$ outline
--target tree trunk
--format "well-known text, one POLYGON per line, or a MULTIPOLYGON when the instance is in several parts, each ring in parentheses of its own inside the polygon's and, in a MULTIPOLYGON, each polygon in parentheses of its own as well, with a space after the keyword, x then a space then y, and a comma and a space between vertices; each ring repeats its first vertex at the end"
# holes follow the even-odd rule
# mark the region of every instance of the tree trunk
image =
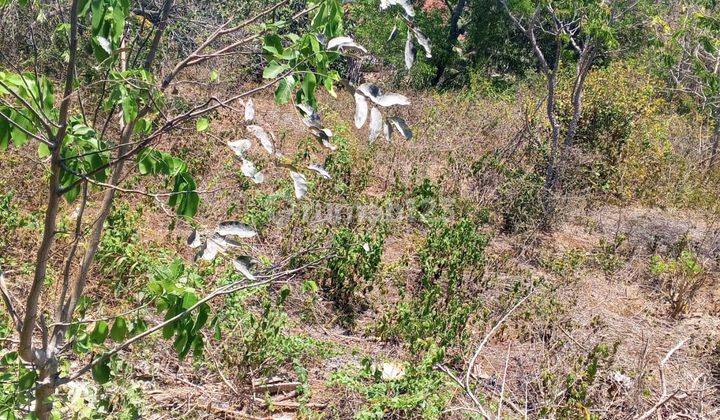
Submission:
POLYGON ((558 174, 557 173, 558 157, 560 144, 559 140, 560 134, 560 128, 555 113, 556 72, 552 71, 547 74, 547 86, 548 90, 547 107, 547 114, 548 120, 551 126, 551 146, 546 169, 545 180, 542 194, 542 201, 544 212, 543 223, 543 227, 546 228, 550 225, 550 220, 553 216, 554 212, 554 199, 553 195, 556 187, 558 174))
POLYGON ((714 109, 713 113, 714 119, 714 125, 713 134, 711 142, 711 152, 708 164, 708 171, 712 170, 717 160, 718 149, 720 141, 720 107, 714 109))
MULTIPOLYGON (((452 52, 452 48, 455 44, 461 32, 459 25, 459 21, 466 4, 466 0, 458 0, 458 1, 452 11, 449 23, 450 27, 448 37, 448 47, 452 52)), ((435 76, 431 82, 432 86, 437 86, 441 80, 445 72, 446 68, 445 60, 438 63, 438 67, 435 76)))

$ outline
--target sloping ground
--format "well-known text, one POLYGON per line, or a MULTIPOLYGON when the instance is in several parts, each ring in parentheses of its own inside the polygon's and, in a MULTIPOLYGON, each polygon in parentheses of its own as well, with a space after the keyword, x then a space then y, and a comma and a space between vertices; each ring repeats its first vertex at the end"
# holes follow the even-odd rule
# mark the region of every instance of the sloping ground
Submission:
MULTIPOLYGON (((495 187, 473 173, 472 166, 484 152, 512 145, 522 124, 521 96, 516 107, 497 101, 469 101, 449 95, 415 97, 405 116, 415 131, 414 140, 368 143, 365 131, 352 128, 352 99, 342 93, 339 100, 324 98, 323 121, 334 130, 342 147, 328 161, 342 177, 329 181, 314 179, 305 201, 293 200, 286 169, 273 167, 259 146, 249 152, 255 164, 265 169, 267 182, 259 186, 249 185, 224 142, 247 136, 240 111, 227 108, 214 118, 208 133, 199 134, 189 125, 163 141, 163 147, 184 158, 195 174, 204 195, 197 224, 208 228, 223 220, 252 218, 261 234, 249 243, 249 252, 275 264, 312 246, 329 246, 325 227, 346 225, 349 209, 361 208, 365 218, 349 226, 358 231, 387 227, 379 272, 353 327, 341 326, 338 311, 322 292, 313 291, 307 280, 322 281, 323 269, 283 278, 293 288, 287 302, 264 313, 266 301, 274 301, 282 285, 278 284, 266 291, 214 303, 218 312, 232 312, 234 318, 221 337, 210 340, 204 359, 179 361, 167 342, 156 336, 123 356, 127 363, 116 384, 100 390, 88 380, 67 390, 71 408, 103 404, 109 411, 136 410, 147 418, 284 418, 324 416, 345 418, 377 408, 379 397, 371 392, 393 380, 360 381, 357 372, 369 363, 389 363, 404 372, 421 362, 402 340, 377 338, 384 315, 416 287, 420 269, 417 254, 428 231, 410 209, 416 205, 408 191, 430 180, 442 205, 466 204, 474 208, 491 205, 495 187), (249 320, 278 319, 281 333, 272 335, 249 320), (381 219, 373 211, 388 203, 397 203, 403 210, 381 219)), ((720 323, 717 290, 718 223, 697 213, 636 207, 604 207, 586 212, 579 207, 550 235, 503 235, 491 224, 483 228, 493 236, 486 253, 486 270, 480 296, 484 306, 471 316, 469 340, 449 350, 445 363, 460 374, 476 345, 507 309, 508 291, 518 282, 535 281, 535 292, 488 342, 472 372, 479 389, 491 401, 504 400, 503 416, 518 417, 526 410, 540 418, 543 407, 562 407, 550 415, 573 418, 584 411, 608 419, 642 414, 662 398, 661 383, 673 397, 660 406, 658 413, 713 418, 718 412, 716 345, 720 323), (648 273, 651 254, 668 255, 681 242, 701 257, 707 279, 685 315, 671 320, 661 287, 648 273), (661 380, 659 363, 668 354, 661 380)), ((151 199, 124 195, 125 217, 140 214, 132 229, 138 233, 137 254, 151 253, 151 266, 177 254, 190 262, 194 254, 183 244, 192 227, 180 220, 172 231, 167 230, 173 220, 151 199)), ((283 154, 310 156, 305 163, 322 162, 329 153, 308 136, 290 106, 276 107, 268 95, 255 97, 258 123, 273 127, 283 154)), ((106 316, 126 309, 129 285, 141 286, 149 279, 145 272, 108 270, 101 263, 89 290, 106 316)), ((24 214, 40 207, 42 182, 24 175, 39 163, 0 155, 3 189, 12 190, 24 214)), ((464 418, 471 401, 447 377, 433 392, 442 393, 444 408, 437 416, 464 418)), ((13 231, 13 242, 4 248, 6 264, 29 261, 38 227, 31 225, 13 231)), ((222 280, 224 263, 212 270, 203 266, 207 290, 222 280)), ((10 286, 15 296, 24 296, 28 274, 10 276, 10 286)), ((163 183, 127 177, 127 184, 159 188, 163 183)), ((404 395, 386 391, 399 402, 404 395)), ((400 409, 389 415, 404 417, 400 409)))

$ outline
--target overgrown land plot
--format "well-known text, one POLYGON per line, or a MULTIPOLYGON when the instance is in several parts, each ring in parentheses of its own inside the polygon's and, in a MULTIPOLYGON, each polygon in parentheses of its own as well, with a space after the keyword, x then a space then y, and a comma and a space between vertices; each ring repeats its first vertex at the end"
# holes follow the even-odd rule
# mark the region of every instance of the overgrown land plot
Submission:
POLYGON ((254 0, 250 1, 128 0, 0 0, 0 419, 634 419, 720 419, 720 7, 711 0, 605 0, 254 0))

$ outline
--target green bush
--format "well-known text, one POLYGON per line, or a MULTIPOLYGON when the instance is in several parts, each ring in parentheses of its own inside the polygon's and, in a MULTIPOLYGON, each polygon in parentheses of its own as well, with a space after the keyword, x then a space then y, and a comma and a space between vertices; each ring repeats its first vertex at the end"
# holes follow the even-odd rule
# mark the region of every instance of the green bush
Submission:
POLYGON ((364 358, 360 366, 352 366, 333 372, 330 381, 330 386, 341 387, 361 396, 365 404, 353 415, 357 419, 414 418, 433 419, 440 418, 443 410, 452 398, 454 384, 447 375, 433 367, 444 358, 444 351, 435 347, 417 363, 399 364, 394 363, 382 364, 373 363, 371 359, 364 358), (383 365, 393 366, 394 375, 383 374, 383 365))
POLYGON ((358 234, 347 228, 341 228, 333 236, 330 254, 332 256, 327 263, 328 273, 322 282, 322 288, 327 297, 332 300, 336 308, 341 313, 340 324, 347 326, 352 326, 358 312, 365 308, 366 304, 364 297, 366 293, 372 290, 374 278, 379 268, 384 240, 384 233, 380 233, 374 237, 368 234, 358 234))
POLYGON ((402 292, 404 298, 392 309, 387 312, 380 323, 379 330, 381 336, 386 339, 392 338, 405 340, 413 351, 426 350, 433 344, 443 348, 452 344, 462 343, 467 335, 467 325, 471 314, 475 313, 481 306, 476 289, 481 286, 485 263, 484 250, 488 242, 488 237, 480 232, 478 224, 468 218, 464 218, 454 223, 443 219, 435 220, 430 222, 428 235, 423 246, 418 253, 421 272, 416 288, 402 292))

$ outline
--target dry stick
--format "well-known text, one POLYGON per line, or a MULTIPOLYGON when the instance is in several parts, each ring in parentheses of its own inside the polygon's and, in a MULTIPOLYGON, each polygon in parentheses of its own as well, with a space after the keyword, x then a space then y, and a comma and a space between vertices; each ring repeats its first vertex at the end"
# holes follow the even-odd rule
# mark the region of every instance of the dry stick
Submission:
POLYGON ((497 417, 502 419, 501 413, 503 401, 506 382, 508 366, 509 365, 510 349, 511 347, 509 342, 508 347, 504 368, 500 394, 497 412, 497 417))
POLYGON ((468 364, 463 386, 468 394, 477 406, 481 406, 480 402, 472 390, 470 384, 471 373, 476 361, 487 342, 497 330, 515 310, 526 300, 532 295, 535 289, 533 287, 530 292, 521 299, 509 310, 503 316, 485 336, 476 349, 468 364))
POLYGON ((15 328, 19 333, 22 328, 21 320, 13 305, 12 298, 6 286, 5 281, 5 277, 4 272, 0 272, 0 293, 5 304, 8 312, 13 322, 15 328))
POLYGON ((635 418, 635 420, 645 420, 649 418, 661 407, 675 397, 680 391, 679 389, 670 394, 668 394, 665 380, 664 367, 667 362, 673 354, 683 346, 690 338, 685 338, 677 343, 665 356, 659 363, 659 368, 662 392, 662 394, 658 402, 641 416, 635 418))

